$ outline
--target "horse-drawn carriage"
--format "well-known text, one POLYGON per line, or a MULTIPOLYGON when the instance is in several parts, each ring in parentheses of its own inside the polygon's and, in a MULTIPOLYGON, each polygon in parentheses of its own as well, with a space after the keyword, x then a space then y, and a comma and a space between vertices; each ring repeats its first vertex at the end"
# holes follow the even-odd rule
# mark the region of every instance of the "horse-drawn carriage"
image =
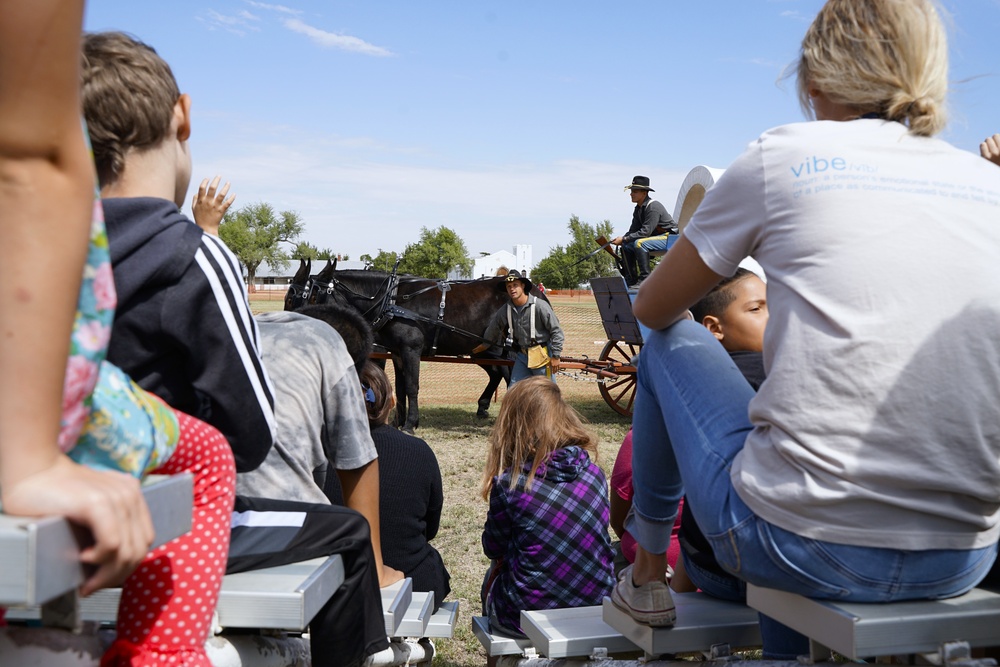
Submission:
MULTIPOLYGON (((286 297, 286 310, 308 303, 331 301, 353 308, 365 316, 376 332, 376 341, 389 352, 376 356, 392 358, 396 377, 397 425, 411 431, 419 422, 418 401, 420 361, 480 364, 489 376, 489 383, 479 398, 479 414, 484 416, 490 400, 512 362, 497 354, 472 356, 472 350, 484 340, 480 334, 491 316, 507 302, 501 277, 462 281, 449 281, 397 275, 395 271, 338 271, 331 262, 315 276, 310 275, 310 264, 303 260, 286 297)), ((643 344, 643 328, 632 315, 631 300, 636 290, 629 291, 621 277, 591 279, 591 285, 608 341, 597 358, 562 357, 560 368, 593 376, 606 403, 619 414, 630 416, 635 392, 635 359, 643 344)), ((679 191, 674 216, 681 231, 722 171, 700 166, 688 173, 679 191)), ((618 259, 605 240, 597 242, 618 259)), ((542 292, 532 291, 539 298, 548 299, 542 292)))
MULTIPOLYGON (((590 282, 608 340, 593 367, 603 369, 606 375, 598 381, 599 390, 606 403, 617 412, 626 416, 631 416, 635 393, 635 360, 641 350, 645 328, 635 318, 632 312, 631 304, 637 290, 626 288, 624 280, 618 277, 608 278, 594 278, 590 282)), ((677 221, 679 230, 683 230, 702 201, 707 191, 724 171, 699 165, 689 172, 679 190, 673 217, 677 221)), ((620 267, 621 259, 610 247, 606 239, 602 237, 595 240, 600 248, 612 254, 620 267)), ((654 256, 664 252, 653 252, 654 256)))

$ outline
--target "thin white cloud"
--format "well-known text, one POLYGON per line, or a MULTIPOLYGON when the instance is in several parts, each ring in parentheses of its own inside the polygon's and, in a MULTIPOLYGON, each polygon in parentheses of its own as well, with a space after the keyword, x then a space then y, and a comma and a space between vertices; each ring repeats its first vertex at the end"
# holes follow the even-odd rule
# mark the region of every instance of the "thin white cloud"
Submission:
POLYGON ((783 18, 788 18, 799 22, 808 23, 812 20, 811 17, 804 15, 801 11, 797 10, 787 10, 780 12, 779 16, 783 18))
POLYGON ((286 19, 282 22, 288 29, 306 36, 314 42, 325 48, 329 48, 379 57, 385 57, 394 56, 392 52, 382 47, 376 46, 356 37, 329 32, 313 27, 298 19, 286 19))
POLYGON ((244 10, 235 15, 224 14, 212 9, 207 9, 195 19, 205 24, 211 30, 219 29, 228 31, 244 37, 248 32, 257 32, 261 29, 254 23, 261 19, 244 10))
POLYGON ((414 148, 389 146, 379 140, 344 137, 319 137, 290 128, 276 132, 274 127, 265 142, 249 138, 262 134, 249 132, 238 153, 232 153, 230 142, 222 155, 196 154, 194 183, 218 173, 232 183, 240 206, 255 201, 267 201, 277 209, 299 211, 307 228, 302 238, 319 247, 330 247, 355 259, 363 253, 374 254, 379 248, 398 251, 418 239, 420 228, 450 227, 460 235, 471 255, 511 248, 516 243, 531 243, 535 263, 544 258, 552 247, 570 242, 567 224, 572 214, 591 224, 611 219, 617 232, 627 232, 633 208, 622 188, 636 172, 650 175, 658 198, 671 212, 686 171, 668 170, 658 166, 571 160, 501 164, 451 163, 427 167, 427 160, 400 159, 400 153, 410 153, 414 148))
POLYGON ((772 69, 780 69, 784 67, 785 64, 764 58, 739 58, 727 57, 725 58, 720 58, 719 61, 732 63, 745 64, 772 69))
POLYGON ((244 0, 245 3, 255 8, 288 14, 296 16, 302 14, 301 10, 294 9, 283 5, 278 5, 259 2, 252 0, 244 0))

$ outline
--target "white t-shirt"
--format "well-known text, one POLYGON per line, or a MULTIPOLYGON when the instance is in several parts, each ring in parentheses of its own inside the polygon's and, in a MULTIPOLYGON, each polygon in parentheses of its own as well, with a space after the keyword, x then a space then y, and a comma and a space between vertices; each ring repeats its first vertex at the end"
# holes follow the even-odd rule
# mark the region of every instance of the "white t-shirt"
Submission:
POLYGON ((796 534, 837 543, 918 550, 978 548, 997 541, 1000 504, 1000 167, 939 140, 911 136, 901 124, 876 120, 801 123, 774 128, 755 141, 711 189, 684 233, 712 271, 730 276, 742 258, 750 254, 765 270, 770 317, 765 336, 764 361, 768 376, 748 409, 754 427, 730 474, 738 494, 759 517, 796 534))

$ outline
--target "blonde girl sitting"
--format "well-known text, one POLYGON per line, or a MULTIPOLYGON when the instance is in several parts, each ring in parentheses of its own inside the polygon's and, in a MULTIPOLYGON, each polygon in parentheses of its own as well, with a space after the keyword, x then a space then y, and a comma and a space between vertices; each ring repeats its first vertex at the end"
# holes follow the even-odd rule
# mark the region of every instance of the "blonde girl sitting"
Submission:
POLYGON ((585 428, 579 415, 563 401, 558 386, 544 377, 536 375, 511 386, 506 395, 490 437, 481 495, 490 503, 482 538, 484 553, 493 561, 482 588, 483 614, 489 617, 492 631, 521 637, 520 611, 598 605, 614 586, 613 557, 608 530, 610 512, 606 478, 596 463, 597 438, 585 428))

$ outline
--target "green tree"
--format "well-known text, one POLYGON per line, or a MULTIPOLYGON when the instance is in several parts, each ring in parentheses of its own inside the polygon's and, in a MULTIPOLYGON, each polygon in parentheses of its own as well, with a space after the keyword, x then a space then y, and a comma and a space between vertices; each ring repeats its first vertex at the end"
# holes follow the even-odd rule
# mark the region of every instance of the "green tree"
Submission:
POLYGON ((326 257, 320 257, 320 252, 317 247, 305 241, 300 241, 290 255, 291 259, 307 259, 311 260, 320 259, 326 259, 326 257))
POLYGON ((609 239, 613 237, 613 229, 610 221, 606 220, 594 226, 584 222, 574 215, 570 219, 567 226, 569 230, 571 239, 566 246, 557 246, 551 249, 548 256, 542 260, 531 272, 533 282, 543 282, 547 287, 555 289, 572 289, 588 282, 590 278, 617 275, 617 268, 611 255, 603 251, 598 252, 583 261, 579 261, 598 248, 595 242, 596 236, 604 236, 609 239))
POLYGON ((469 257, 465 244, 455 231, 443 226, 435 230, 429 230, 425 227, 421 228, 420 241, 406 246, 400 266, 400 271, 423 277, 434 278, 444 278, 453 270, 457 270, 462 277, 471 275, 473 263, 469 257))
POLYGON ((386 251, 379 249, 375 258, 368 254, 362 254, 359 259, 369 268, 381 271, 390 272, 396 264, 399 255, 395 252, 386 251))
POLYGON ((265 262, 273 269, 285 268, 288 263, 288 256, 278 245, 283 242, 292 244, 303 231, 304 225, 297 212, 283 211, 277 214, 271 205, 263 202, 257 202, 245 206, 234 213, 227 213, 219 228, 220 237, 237 257, 241 264, 246 268, 248 288, 253 292, 255 275, 261 263, 265 262))

